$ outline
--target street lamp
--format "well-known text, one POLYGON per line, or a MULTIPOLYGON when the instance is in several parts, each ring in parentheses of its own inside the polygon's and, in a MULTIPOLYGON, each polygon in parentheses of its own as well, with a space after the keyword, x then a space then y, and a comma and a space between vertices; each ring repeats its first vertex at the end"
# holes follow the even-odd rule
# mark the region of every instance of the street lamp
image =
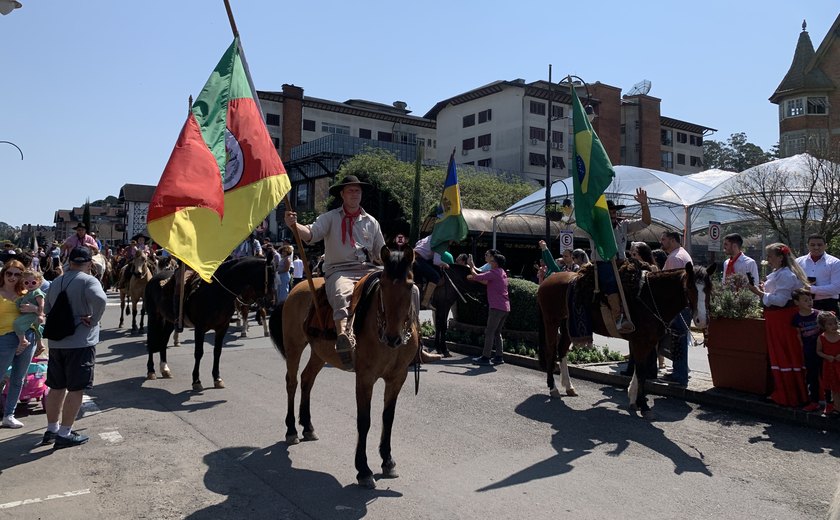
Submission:
MULTIPOLYGON (((561 117, 553 118, 552 91, 552 65, 549 63, 548 86, 547 134, 546 139, 546 161, 545 184, 545 241, 550 247, 551 241, 551 234, 550 219, 548 213, 548 209, 551 204, 551 176, 552 158, 551 154, 552 134, 552 121, 561 117)), ((586 114, 590 121, 596 116, 590 103, 591 97, 588 87, 584 81, 577 76, 570 75, 566 77, 569 81, 569 88, 575 88, 571 82, 571 78, 578 78, 586 90, 587 97, 585 107, 586 114)), ((566 219, 570 217, 573 211, 572 201, 570 200, 568 188, 564 182, 564 187, 566 190, 566 196, 562 203, 562 212, 566 219)), ((574 162, 574 150, 572 146, 572 156, 574 162)))
POLYGON ((5 143, 5 144, 9 144, 13 146, 19 151, 21 158, 22 161, 23 159, 23 153, 21 149, 14 143, 9 141, 0 141, 0 144, 5 143))
POLYGON ((0 0, 0 14, 4 15, 8 15, 10 13, 15 9, 21 8, 22 4, 15 0, 0 0))

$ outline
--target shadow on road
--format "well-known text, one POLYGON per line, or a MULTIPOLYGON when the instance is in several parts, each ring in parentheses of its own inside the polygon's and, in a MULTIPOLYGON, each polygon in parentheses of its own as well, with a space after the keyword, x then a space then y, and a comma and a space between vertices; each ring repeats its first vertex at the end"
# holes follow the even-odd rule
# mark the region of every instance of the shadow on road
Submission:
MULTIPOLYGON (((403 494, 389 490, 362 490, 355 484, 344 486, 333 476, 322 472, 294 468, 289 454, 289 447, 283 442, 265 448, 239 447, 225 448, 206 455, 203 459, 208 468, 203 480, 207 489, 227 497, 224 501, 193 513, 185 518, 192 520, 275 518, 298 518, 300 510, 313 518, 360 519, 367 515, 367 504, 379 498, 399 498, 403 494), (279 495, 283 500, 267 496, 267 490, 255 483, 255 477, 279 495)), ((315 446, 306 444, 311 449, 315 446)))
MULTIPOLYGON (((564 400, 551 400, 545 395, 533 395, 516 407, 515 411, 520 415, 529 419, 549 424, 555 430, 550 443, 558 454, 509 476, 501 481, 477 490, 481 492, 520 484, 569 472, 574 468, 573 461, 592 453, 598 447, 603 445, 614 446, 607 454, 611 456, 619 456, 633 443, 641 445, 673 461, 675 474, 696 473, 712 476, 711 472, 704 461, 703 453, 691 454, 665 436, 664 432, 652 422, 618 409, 598 406, 605 401, 614 402, 627 396, 619 390, 610 387, 604 389, 605 399, 584 410, 576 410, 568 406, 564 400)), ((682 410, 657 411, 657 416, 664 414, 678 416, 685 412, 682 410)), ((658 401, 657 408, 667 408, 658 401)))
MULTIPOLYGON (((169 389, 153 386, 143 386, 146 381, 144 377, 136 377, 97 385, 86 393, 95 399, 98 406, 103 412, 110 408, 132 409, 141 409, 155 411, 181 411, 192 412, 209 409, 226 402, 226 400, 201 401, 191 400, 195 393, 186 389, 178 393, 174 393, 169 389)), ((181 388, 186 384, 184 379, 158 380, 149 382, 150 384, 172 386, 173 390, 181 388)))
MULTIPOLYGON (((42 447, 38 447, 43 436, 43 429, 33 432, 8 438, 0 442, 0 476, 8 469, 23 464, 29 463, 51 454, 53 451, 52 446, 42 447)), ((38 424, 40 426, 46 427, 46 419, 42 418, 38 424)), ((27 423, 27 427, 31 426, 27 423)))

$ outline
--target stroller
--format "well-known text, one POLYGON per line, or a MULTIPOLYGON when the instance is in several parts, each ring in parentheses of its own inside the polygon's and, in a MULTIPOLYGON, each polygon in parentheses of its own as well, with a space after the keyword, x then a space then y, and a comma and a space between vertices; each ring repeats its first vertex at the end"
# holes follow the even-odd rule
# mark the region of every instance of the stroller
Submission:
MULTIPOLYGON (((48 358, 33 358, 29 366, 19 398, 20 402, 25 404, 30 402, 31 400, 40 401, 43 408, 45 408, 44 398, 50 390, 46 385, 46 377, 48 362, 48 358)), ((0 409, 4 407, 6 399, 8 395, 10 371, 10 367, 6 372, 3 379, 3 389, 0 398, 0 409)))

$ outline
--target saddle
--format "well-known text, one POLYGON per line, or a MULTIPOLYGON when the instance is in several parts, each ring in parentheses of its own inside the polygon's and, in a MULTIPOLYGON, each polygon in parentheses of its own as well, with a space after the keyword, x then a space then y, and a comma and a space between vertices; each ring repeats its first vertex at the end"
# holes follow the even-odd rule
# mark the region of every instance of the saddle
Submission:
MULTIPOLYGON (((178 317, 178 296, 176 293, 177 285, 176 276, 178 276, 178 270, 173 275, 159 282, 161 289, 161 301, 159 302, 161 314, 175 323, 178 317)), ((192 270, 187 270, 185 276, 185 301, 198 289, 202 281, 198 275, 192 270)), ((194 327, 193 326, 185 311, 184 316, 184 325, 188 327, 194 327)))
MULTIPOLYGON (((591 339, 593 318, 598 314, 611 337, 624 338, 616 329, 606 295, 602 290, 595 294, 595 277, 597 273, 595 264, 589 264, 580 270, 569 293, 569 299, 568 303, 570 335, 578 340, 591 339)), ((636 298, 640 290, 643 271, 650 271, 650 265, 633 260, 629 260, 619 264, 619 281, 623 288, 628 305, 636 298)))
MULTIPOLYGON (((314 278, 313 282, 315 286, 315 305, 311 307, 304 322, 304 329, 310 337, 334 341, 338 338, 333 317, 333 310, 327 298, 324 278, 314 278)), ((367 308, 362 302, 368 298, 378 284, 381 272, 377 271, 366 275, 355 284, 348 311, 348 316, 353 317, 357 309, 367 308)), ((362 313, 359 320, 354 320, 354 330, 357 323, 362 323, 364 316, 362 313)))

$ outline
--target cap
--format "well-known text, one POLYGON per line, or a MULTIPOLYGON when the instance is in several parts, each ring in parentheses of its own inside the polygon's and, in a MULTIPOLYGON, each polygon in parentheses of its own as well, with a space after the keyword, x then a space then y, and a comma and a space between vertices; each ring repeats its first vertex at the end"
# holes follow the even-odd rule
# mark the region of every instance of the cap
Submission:
POLYGON ((90 249, 86 247, 77 247, 72 249, 69 255, 69 260, 73 263, 79 264, 84 263, 90 262, 92 258, 90 249))

